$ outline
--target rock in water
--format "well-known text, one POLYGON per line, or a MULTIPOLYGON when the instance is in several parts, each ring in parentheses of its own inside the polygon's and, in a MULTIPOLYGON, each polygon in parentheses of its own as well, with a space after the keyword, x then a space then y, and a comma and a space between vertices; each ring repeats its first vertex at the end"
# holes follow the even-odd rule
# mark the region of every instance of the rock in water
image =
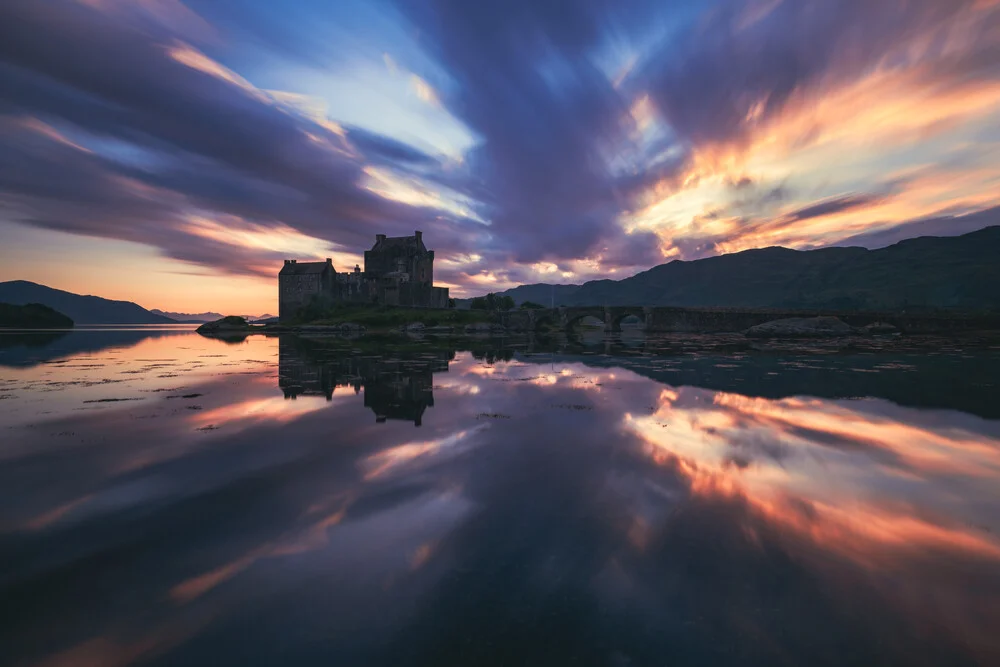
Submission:
POLYGON ((366 331, 366 327, 360 324, 352 322, 346 322, 339 325, 339 328, 342 334, 347 335, 363 335, 366 331))
POLYGON ((208 335, 217 334, 229 334, 237 332, 244 332, 249 331, 251 327, 244 318, 236 316, 228 316, 218 320, 204 324, 195 329, 199 333, 208 335))
POLYGON ((893 334, 899 332, 898 328, 891 324, 884 322, 878 321, 863 327, 863 332, 870 334, 893 334))
POLYGON ((856 332, 853 328, 836 317, 824 316, 826 317, 800 318, 792 318, 776 320, 753 326, 743 333, 749 337, 833 337, 850 335, 856 332))

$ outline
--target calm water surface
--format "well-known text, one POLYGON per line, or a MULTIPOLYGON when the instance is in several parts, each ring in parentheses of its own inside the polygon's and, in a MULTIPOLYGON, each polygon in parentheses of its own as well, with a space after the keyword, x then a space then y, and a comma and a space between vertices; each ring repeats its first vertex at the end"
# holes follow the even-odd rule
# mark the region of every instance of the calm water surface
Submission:
POLYGON ((571 345, 435 344, 253 337, 228 343, 201 337, 188 330, 118 330, 46 335, 0 334, 0 664, 49 666, 210 665, 967 665, 1000 665, 1000 349, 865 352, 824 349, 708 351, 684 339, 585 340, 571 345))

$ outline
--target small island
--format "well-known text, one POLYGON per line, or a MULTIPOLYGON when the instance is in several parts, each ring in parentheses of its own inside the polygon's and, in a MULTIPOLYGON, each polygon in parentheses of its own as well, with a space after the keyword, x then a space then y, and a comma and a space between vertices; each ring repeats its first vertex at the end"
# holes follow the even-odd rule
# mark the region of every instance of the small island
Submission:
POLYGON ((45 305, 34 303, 19 305, 0 303, 0 328, 23 329, 62 329, 73 328, 74 322, 71 318, 45 305))

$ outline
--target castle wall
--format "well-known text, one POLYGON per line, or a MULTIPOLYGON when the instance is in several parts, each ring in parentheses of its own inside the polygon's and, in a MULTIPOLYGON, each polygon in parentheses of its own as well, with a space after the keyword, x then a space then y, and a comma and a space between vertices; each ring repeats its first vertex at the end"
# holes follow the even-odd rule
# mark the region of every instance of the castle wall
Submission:
POLYGON ((430 251, 421 256, 414 259, 412 270, 410 274, 413 281, 419 283, 429 286, 433 286, 433 268, 434 252, 430 251))
POLYGON ((308 274, 304 275, 291 275, 279 276, 279 319, 284 320, 294 316, 297 310, 306 304, 314 295, 322 292, 324 286, 321 274, 308 274))

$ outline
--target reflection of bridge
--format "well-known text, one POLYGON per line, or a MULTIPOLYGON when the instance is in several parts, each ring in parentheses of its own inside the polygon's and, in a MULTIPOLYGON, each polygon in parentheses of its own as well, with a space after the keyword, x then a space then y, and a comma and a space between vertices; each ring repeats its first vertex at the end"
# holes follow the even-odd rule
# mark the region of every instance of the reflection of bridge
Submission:
POLYGON ((802 310, 705 308, 618 306, 581 306, 518 310, 502 314, 502 323, 510 329, 518 331, 534 331, 550 329, 569 330, 587 318, 597 318, 607 332, 619 332, 624 319, 634 317, 647 332, 710 333, 741 332, 753 326, 778 319, 827 315, 835 316, 852 326, 859 327, 878 322, 886 322, 905 332, 913 333, 998 328, 1000 322, 996 316, 969 316, 961 314, 922 314, 802 310))
POLYGON ((447 372, 449 360, 455 355, 450 351, 423 351, 420 356, 402 355, 393 359, 371 356, 361 356, 314 347, 301 340, 283 336, 279 343, 279 386, 287 399, 295 399, 299 396, 324 396, 330 401, 336 387, 353 387, 356 394, 364 390, 364 405, 375 413, 376 421, 397 420, 411 421, 419 427, 426 408, 433 406, 433 372, 447 372))
POLYGON ((612 332, 621 331, 623 321, 630 319, 649 332, 727 332, 740 331, 761 323, 783 317, 802 317, 802 313, 781 313, 774 311, 754 310, 694 309, 684 308, 628 306, 592 307, 582 306, 512 311, 504 315, 504 324, 511 329, 529 331, 552 329, 568 330, 590 318, 594 318, 602 323, 605 331, 612 332))

